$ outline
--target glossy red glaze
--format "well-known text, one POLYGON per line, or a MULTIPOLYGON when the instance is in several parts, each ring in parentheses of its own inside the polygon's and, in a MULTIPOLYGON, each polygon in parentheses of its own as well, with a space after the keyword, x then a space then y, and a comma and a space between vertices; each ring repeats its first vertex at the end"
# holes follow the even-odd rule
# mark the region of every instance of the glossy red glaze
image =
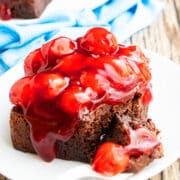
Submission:
POLYGON ((8 3, 5 2, 4 4, 3 1, 1 5, 0 3, 0 19, 4 20, 8 20, 12 18, 12 16, 10 8, 8 7, 8 3))
POLYGON ((146 105, 147 105, 151 102, 153 98, 152 93, 150 88, 146 88, 142 98, 143 103, 146 105))
POLYGON ((48 63, 47 65, 47 60, 43 58, 42 54, 41 53, 40 49, 37 49, 35 50, 30 53, 29 54, 25 59, 24 61, 24 65, 25 75, 28 76, 36 74, 42 71, 45 71, 43 70, 47 67, 48 63))
POLYGON ((102 144, 98 149, 95 156, 95 157, 93 161, 92 168, 97 172, 103 175, 108 176, 112 176, 117 174, 126 170, 129 164, 129 156, 126 152, 123 147, 118 144, 112 143, 113 142, 109 142, 102 144))
POLYGON ((126 146, 122 146, 118 144, 107 142, 101 145, 98 149, 96 153, 95 157, 93 161, 93 169, 99 173, 100 173, 107 176, 112 176, 124 171, 128 169, 129 165, 129 160, 131 156, 136 157, 138 157, 143 154, 150 155, 156 146, 158 146, 160 143, 155 134, 153 134, 148 130, 144 128, 139 128, 135 130, 126 129, 129 133, 130 143, 126 146))
POLYGON ((99 27, 98 27, 90 29, 86 34, 85 34, 83 38, 79 38, 79 46, 86 51, 92 55, 107 55, 115 53, 118 49, 118 44, 116 39, 114 35, 107 30, 103 28, 99 27))
POLYGON ((65 37, 59 37, 45 44, 39 49, 33 51, 26 57, 24 65, 25 77, 16 82, 11 89, 10 94, 10 99, 13 104, 20 105, 23 109, 25 117, 31 125, 31 138, 33 145, 40 156, 47 161, 52 160, 55 156, 54 144, 56 140, 67 141, 73 134, 77 126, 80 121, 79 116, 79 112, 85 108, 91 110, 99 105, 103 103, 112 104, 117 104, 125 102, 134 97, 135 94, 139 92, 143 93, 149 83, 151 76, 148 66, 148 60, 136 46, 129 46, 118 45, 114 36, 109 32, 102 28, 93 28, 83 36, 74 41, 65 37), (104 47, 101 39, 105 42, 104 47))
POLYGON ((48 60, 48 66, 50 67, 54 67, 52 66, 56 65, 56 60, 61 57, 72 53, 76 50, 76 43, 70 39, 66 37, 61 37, 54 39, 47 43, 43 45, 42 44, 41 51, 43 58, 48 60))

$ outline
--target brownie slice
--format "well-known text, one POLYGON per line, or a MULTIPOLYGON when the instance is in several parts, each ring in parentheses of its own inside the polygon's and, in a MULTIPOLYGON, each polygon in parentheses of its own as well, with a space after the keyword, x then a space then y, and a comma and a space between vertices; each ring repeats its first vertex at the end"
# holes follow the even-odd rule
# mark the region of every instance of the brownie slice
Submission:
MULTIPOLYGON (((101 105, 94 110, 89 113, 85 111, 81 112, 80 116, 81 122, 77 128, 75 133, 69 140, 65 142, 61 141, 56 142, 57 157, 62 159, 69 160, 74 160, 78 161, 91 163, 97 149, 103 142, 109 141, 117 143, 124 145, 128 144, 129 140, 125 130, 127 127, 133 129, 137 127, 144 127, 156 134, 160 133, 158 130, 150 119, 147 119, 147 109, 148 107, 143 104, 140 95, 136 95, 133 99, 129 101, 124 104, 118 105, 109 105, 105 104, 101 105)), ((30 128, 28 123, 24 118, 21 107, 16 106, 12 109, 10 118, 11 136, 13 144, 15 148, 22 151, 27 152, 35 153, 35 152, 30 139, 30 128)), ((130 165, 128 171, 132 171, 137 172, 148 164, 154 159, 162 157, 162 148, 160 143, 152 153, 151 155, 144 155, 137 157, 131 157, 130 161, 130 165)))
POLYGON ((11 12, 11 16, 14 18, 22 18, 27 19, 39 17, 46 7, 51 1, 52 0, 0 0, 0 5, 4 4, 9 8, 11 12))

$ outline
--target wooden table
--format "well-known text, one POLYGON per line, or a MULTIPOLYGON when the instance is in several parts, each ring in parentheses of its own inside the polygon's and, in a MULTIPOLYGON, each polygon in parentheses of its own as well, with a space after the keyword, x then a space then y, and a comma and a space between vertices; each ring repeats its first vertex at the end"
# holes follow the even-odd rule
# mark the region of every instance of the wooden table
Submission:
MULTIPOLYGON (((158 19, 156 19, 154 23, 149 27, 144 29, 134 35, 127 41, 126 42, 128 43, 137 44, 144 48, 146 48, 167 57, 179 65, 180 65, 180 0, 164 0, 164 8, 162 13, 158 19)), ((180 180, 180 159, 175 162, 168 168, 159 174, 149 179, 152 180, 180 180)))

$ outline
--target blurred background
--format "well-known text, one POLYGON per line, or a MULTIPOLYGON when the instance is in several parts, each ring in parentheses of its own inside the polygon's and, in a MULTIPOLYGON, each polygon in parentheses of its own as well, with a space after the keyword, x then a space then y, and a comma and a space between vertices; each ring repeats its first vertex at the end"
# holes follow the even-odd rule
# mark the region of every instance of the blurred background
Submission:
POLYGON ((180 65, 180 0, 162 0, 160 1, 164 2, 163 9, 161 13, 154 22, 148 27, 135 34, 125 42, 130 43, 138 44, 142 46, 143 47, 158 53, 169 58, 174 61, 178 64, 180 65))

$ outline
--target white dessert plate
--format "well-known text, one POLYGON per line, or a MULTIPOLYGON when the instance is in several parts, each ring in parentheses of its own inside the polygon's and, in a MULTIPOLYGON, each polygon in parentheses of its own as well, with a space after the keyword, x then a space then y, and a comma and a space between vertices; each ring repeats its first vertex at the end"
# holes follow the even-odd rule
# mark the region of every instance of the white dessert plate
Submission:
POLYGON ((180 85, 179 81, 180 77, 180 67, 169 60, 149 51, 145 51, 146 55, 151 59, 151 63, 153 79, 152 80, 154 97, 150 107, 149 115, 153 120, 162 133, 161 134, 162 141, 164 145, 164 157, 161 159, 153 161, 149 166, 137 174, 132 174, 124 173, 110 178, 104 177, 96 173, 92 170, 90 165, 81 163, 79 162, 65 161, 57 159, 49 163, 42 161, 38 156, 31 154, 18 151, 13 148, 10 140, 9 117, 11 106, 8 96, 11 85, 19 78, 23 75, 23 71, 22 64, 20 64, 10 70, 2 76, 0 76, 0 148, 0 172, 9 178, 15 180, 28 180, 37 179, 50 180, 48 179, 59 180, 65 179, 72 180, 88 180, 92 179, 97 180, 108 179, 112 180, 121 179, 140 179, 144 180, 158 173, 167 167, 177 159, 180 155, 180 142, 178 139, 180 136, 180 85))

